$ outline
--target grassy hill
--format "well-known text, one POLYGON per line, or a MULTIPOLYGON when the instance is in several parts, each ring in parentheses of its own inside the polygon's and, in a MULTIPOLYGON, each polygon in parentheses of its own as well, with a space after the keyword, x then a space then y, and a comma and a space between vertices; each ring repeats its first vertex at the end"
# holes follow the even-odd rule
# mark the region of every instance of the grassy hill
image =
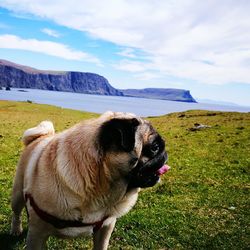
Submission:
MULTIPOLYGON (((173 168, 162 179, 161 183, 152 188, 142 191, 136 206, 130 213, 118 220, 116 228, 112 235, 110 249, 233 249, 249 249, 250 195, 249 197, 250 180, 250 113, 231 113, 200 111, 188 111, 149 119, 167 141, 167 149, 169 153, 169 165, 173 168), (212 127, 194 131, 190 130, 197 123, 204 124, 212 127)), ((0 249, 23 249, 25 244, 26 230, 19 239, 9 236, 11 214, 10 205, 10 194, 15 170, 22 148, 20 137, 25 129, 35 126, 41 121, 47 119, 53 121, 57 132, 67 128, 81 120, 97 116, 96 114, 80 112, 51 106, 17 102, 0 101, 0 244, 0 249)), ((89 239, 60 240, 52 237, 49 240, 48 249, 90 249, 92 244, 89 239)), ((27 229, 26 222, 23 228, 27 229)))

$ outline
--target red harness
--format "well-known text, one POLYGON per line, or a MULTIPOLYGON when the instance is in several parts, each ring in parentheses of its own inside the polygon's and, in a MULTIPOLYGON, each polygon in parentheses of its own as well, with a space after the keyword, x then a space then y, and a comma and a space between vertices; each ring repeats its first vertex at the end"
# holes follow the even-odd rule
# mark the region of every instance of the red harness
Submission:
POLYGON ((108 217, 109 216, 105 216, 102 220, 96 222, 90 223, 83 223, 82 221, 78 220, 66 220, 60 219, 54 216, 49 214, 45 211, 39 208, 35 202, 31 194, 27 193, 25 195, 25 199, 26 203, 29 199, 31 206, 39 217, 46 222, 54 226, 55 228, 60 229, 71 227, 82 227, 93 226, 93 231, 95 232, 99 230, 102 226, 104 222, 108 217))

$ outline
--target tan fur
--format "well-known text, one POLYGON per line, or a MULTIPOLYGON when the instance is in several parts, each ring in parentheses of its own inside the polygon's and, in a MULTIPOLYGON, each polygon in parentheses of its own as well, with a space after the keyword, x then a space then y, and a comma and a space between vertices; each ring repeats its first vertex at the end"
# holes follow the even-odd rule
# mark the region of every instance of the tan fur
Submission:
MULTIPOLYGON (((67 220, 79 220, 80 217, 84 223, 91 223, 101 220, 106 216, 109 216, 101 230, 94 234, 94 249, 107 249, 109 238, 113 229, 116 219, 129 211, 134 205, 137 199, 139 189, 133 189, 127 192, 127 185, 121 177, 121 173, 128 172, 130 169, 128 165, 131 155, 127 153, 111 153, 104 156, 96 143, 96 139, 101 126, 105 122, 115 118, 130 119, 135 117, 133 114, 108 112, 96 119, 82 122, 67 130, 58 134, 54 134, 54 128, 47 124, 41 123, 38 127, 27 130, 24 134, 23 140, 26 147, 19 162, 14 183, 12 195, 12 207, 13 211, 12 228, 12 234, 20 234, 22 230, 21 225, 21 211, 25 204, 24 197, 24 193, 30 193, 34 199, 39 208, 56 217, 67 220)), ((56 229, 51 225, 41 220, 33 210, 28 201, 27 206, 29 217, 29 228, 27 240, 27 249, 42 249, 49 235, 66 236, 76 236, 86 233, 92 233, 93 227, 56 229)), ((147 124, 144 120, 137 118, 140 122, 140 128, 136 138, 135 147, 132 153, 139 158, 141 153, 142 145, 147 139, 149 131, 147 124)))

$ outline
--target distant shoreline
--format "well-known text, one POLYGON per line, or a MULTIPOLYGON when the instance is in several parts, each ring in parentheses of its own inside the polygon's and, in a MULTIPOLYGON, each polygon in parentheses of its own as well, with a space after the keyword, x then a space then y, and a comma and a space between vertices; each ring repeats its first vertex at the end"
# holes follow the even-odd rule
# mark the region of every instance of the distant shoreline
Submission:
POLYGON ((24 101, 28 101, 43 104, 47 104, 65 108, 97 113, 102 113, 109 110, 134 113, 140 116, 146 117, 151 116, 159 116, 171 113, 188 111, 189 110, 202 110, 217 111, 240 112, 250 112, 250 107, 232 106, 218 105, 198 103, 191 103, 170 101, 155 99, 149 99, 132 97, 116 96, 94 95, 77 93, 45 90, 12 88, 11 91, 0 90, 0 100, 24 101), (25 91, 18 91, 23 90, 25 91))

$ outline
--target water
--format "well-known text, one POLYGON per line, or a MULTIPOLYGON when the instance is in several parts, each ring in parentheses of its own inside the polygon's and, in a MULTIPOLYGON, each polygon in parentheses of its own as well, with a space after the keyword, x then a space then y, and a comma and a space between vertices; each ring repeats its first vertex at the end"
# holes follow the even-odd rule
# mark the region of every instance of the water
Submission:
POLYGON ((61 92, 32 89, 22 89, 28 92, 17 91, 21 89, 13 89, 10 91, 0 90, 0 100, 26 101, 29 100, 36 103, 55 105, 60 107, 92 112, 102 113, 108 110, 114 111, 131 112, 141 116, 156 116, 170 113, 197 109, 201 110, 222 111, 250 112, 250 107, 217 105, 201 103, 190 103, 161 100, 140 98, 111 96, 92 95, 67 92, 61 92))

